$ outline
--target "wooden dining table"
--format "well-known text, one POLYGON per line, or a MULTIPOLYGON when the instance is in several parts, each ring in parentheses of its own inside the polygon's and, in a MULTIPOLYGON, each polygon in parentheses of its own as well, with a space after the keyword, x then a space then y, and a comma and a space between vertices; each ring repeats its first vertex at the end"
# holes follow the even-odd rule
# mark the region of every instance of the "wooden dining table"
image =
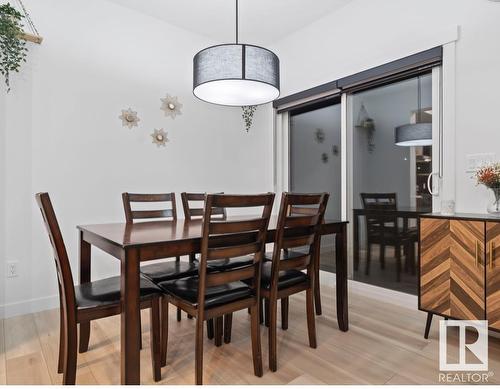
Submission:
MULTIPOLYGON (((91 282, 91 247, 94 246, 120 260, 121 264, 121 384, 140 384, 140 315, 139 288, 140 262, 185 255, 200 253, 202 230, 201 220, 191 221, 180 219, 176 221, 159 221, 132 223, 117 223, 86 225, 78 226, 80 238, 79 275, 80 283, 91 282)), ((336 246, 335 260, 336 264, 336 286, 337 320, 340 331, 348 331, 347 257, 347 221, 325 220, 320 229, 322 235, 335 234, 336 246)), ((270 221, 267 237, 268 244, 274 242, 276 232, 277 216, 273 216, 270 221)), ((90 333, 90 323, 80 323, 80 336, 88 338, 90 333)), ((229 218, 237 220, 237 216, 229 218)))

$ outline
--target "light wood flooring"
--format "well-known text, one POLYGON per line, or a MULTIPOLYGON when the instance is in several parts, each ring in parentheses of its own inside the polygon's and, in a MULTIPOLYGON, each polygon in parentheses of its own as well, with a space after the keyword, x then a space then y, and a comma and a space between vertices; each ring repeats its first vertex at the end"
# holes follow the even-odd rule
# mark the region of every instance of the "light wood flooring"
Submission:
MULTIPOLYGON (((317 320, 318 349, 308 348, 304 296, 300 295, 291 298, 288 331, 278 330, 278 372, 269 372, 267 361, 267 329, 262 326, 262 343, 264 366, 264 377, 254 377, 252 366, 249 317, 244 310, 234 316, 232 343, 218 348, 206 339, 204 358, 204 383, 210 384, 438 384, 438 319, 434 320, 429 341, 422 338, 426 315, 412 306, 402 307, 350 290, 350 330, 346 334, 338 330, 335 313, 334 290, 328 287, 322 287, 324 313, 317 320)), ((15 317, 0 321, 0 384, 60 384, 62 376, 56 373, 58 344, 58 310, 51 310, 38 313, 15 317)), ((77 384, 118 384, 120 375, 119 317, 93 321, 89 352, 78 355, 77 384)), ((170 332, 167 365, 162 371, 162 384, 194 384, 194 322, 184 316, 180 323, 175 321, 175 314, 172 308, 169 321, 170 332)), ((143 312, 143 350, 141 354, 141 383, 152 384, 149 342, 148 312, 143 312)), ((489 355, 490 369, 494 374, 489 380, 494 383, 500 383, 500 339, 490 338, 489 355)), ((450 354, 456 354, 456 347, 450 347, 450 354)))

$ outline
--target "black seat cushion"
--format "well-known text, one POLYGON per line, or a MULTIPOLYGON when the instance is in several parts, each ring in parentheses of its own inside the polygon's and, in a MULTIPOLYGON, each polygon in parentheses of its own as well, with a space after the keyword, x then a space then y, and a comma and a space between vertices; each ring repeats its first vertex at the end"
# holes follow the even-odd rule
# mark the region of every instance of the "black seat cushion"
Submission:
MULTIPOLYGON (((206 288, 205 293, 205 308, 209 308, 242 299, 252 295, 252 289, 243 282, 237 281, 228 284, 206 288)), ((199 285, 199 277, 188 277, 188 278, 166 281, 159 284, 163 291, 188 302, 195 306, 197 305, 199 285)))
MULTIPOLYGON (((82 308, 91 308, 109 305, 120 304, 120 277, 118 276, 99 280, 75 286, 75 295, 77 307, 82 308)), ((140 294, 141 300, 146 300, 154 296, 162 293, 161 289, 148 279, 141 276, 140 279, 140 294)))
MULTIPOLYGON (((305 255, 307 253, 304 249, 304 252, 301 251, 296 249, 297 250, 282 250, 282 254, 281 259, 283 260, 290 259, 305 255)), ((272 261, 273 256, 273 252, 266 252, 264 257, 264 261, 272 261)))
POLYGON ((164 281, 188 277, 196 275, 198 271, 197 264, 184 261, 168 261, 164 262, 160 262, 144 266, 141 266, 140 270, 143 275, 152 281, 157 284, 164 281))
POLYGON ((217 271, 215 272, 229 270, 247 266, 252 265, 254 260, 253 256, 243 256, 229 259, 224 259, 218 260, 208 261, 207 266, 208 271, 212 272, 217 271))
MULTIPOLYGON (((298 270, 292 269, 290 270, 280 271, 278 281, 278 289, 282 289, 290 287, 309 280, 307 274, 298 270)), ((261 280, 261 288, 269 289, 271 285, 271 277, 272 261, 267 261, 262 263, 261 280)))

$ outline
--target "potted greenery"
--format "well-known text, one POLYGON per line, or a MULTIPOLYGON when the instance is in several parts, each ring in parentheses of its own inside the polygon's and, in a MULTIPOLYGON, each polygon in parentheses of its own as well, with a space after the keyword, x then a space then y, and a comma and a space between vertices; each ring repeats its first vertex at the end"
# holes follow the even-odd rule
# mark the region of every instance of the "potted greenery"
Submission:
POLYGON ((18 72, 22 63, 26 61, 26 42, 22 37, 24 32, 21 21, 24 16, 8 3, 0 5, 0 72, 4 79, 8 93, 10 90, 10 76, 12 72, 18 72))
POLYGON ((242 106, 242 117, 244 121, 246 130, 248 132, 252 125, 253 119, 254 114, 257 108, 256 106, 242 106))

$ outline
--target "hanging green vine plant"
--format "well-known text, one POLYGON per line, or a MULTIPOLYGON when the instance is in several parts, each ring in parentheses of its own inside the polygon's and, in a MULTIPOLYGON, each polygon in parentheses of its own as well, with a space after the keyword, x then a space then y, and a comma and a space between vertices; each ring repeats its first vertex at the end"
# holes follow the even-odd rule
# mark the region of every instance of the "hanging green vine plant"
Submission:
POLYGON ((24 16, 8 3, 0 6, 0 72, 4 79, 8 93, 10 90, 10 77, 12 72, 19 72, 22 63, 26 61, 26 52, 27 54, 26 41, 22 38, 23 28, 21 21, 24 16))
POLYGON ((257 108, 257 106, 242 106, 242 118, 243 118, 246 130, 248 132, 252 125, 253 121, 253 117, 255 112, 257 108))

